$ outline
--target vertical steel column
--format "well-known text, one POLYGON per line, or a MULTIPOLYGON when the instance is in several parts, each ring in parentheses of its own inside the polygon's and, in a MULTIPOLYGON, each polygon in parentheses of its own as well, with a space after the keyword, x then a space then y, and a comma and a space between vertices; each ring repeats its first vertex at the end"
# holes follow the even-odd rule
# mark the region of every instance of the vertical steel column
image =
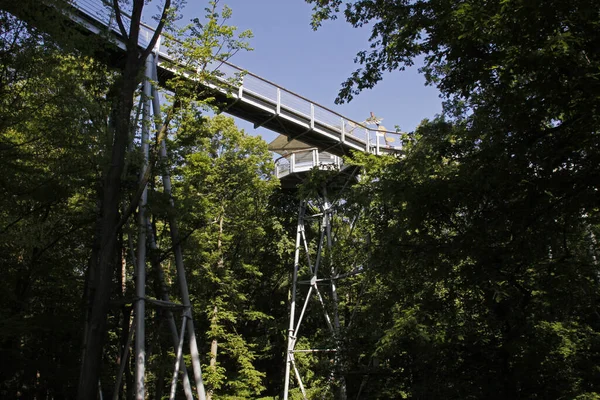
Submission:
POLYGON ((183 345, 185 333, 186 324, 188 317, 184 314, 182 319, 181 332, 179 336, 179 341, 176 347, 176 359, 172 381, 170 395, 169 400, 175 400, 176 391, 178 376, 179 371, 181 366, 185 366, 185 363, 183 361, 183 345))
POLYGON ((132 320, 130 330, 121 358, 121 362, 119 370, 113 392, 112 400, 118 400, 121 386, 122 379, 129 356, 131 344, 135 330, 136 319, 135 316, 132 320))
POLYGON ((301 391, 305 400, 307 399, 301 377, 296 365, 294 356, 296 352, 335 352, 333 369, 330 378, 337 390, 336 399, 341 400, 346 400, 347 396, 346 380, 343 374, 342 349, 342 329, 338 306, 337 280, 341 277, 339 271, 332 258, 332 251, 335 244, 334 236, 332 227, 335 208, 328 198, 327 187, 323 186, 320 198, 316 201, 319 205, 319 213, 307 217, 308 205, 308 200, 303 201, 300 208, 296 236, 296 241, 290 310, 290 320, 288 332, 288 342, 286 354, 286 362, 284 388, 284 400, 289 400, 290 382, 290 376, 294 373, 301 391), (335 348, 295 350, 295 347, 299 337, 300 328, 312 294, 314 294, 321 307, 326 322, 335 344, 335 348), (311 257, 305 232, 305 223, 308 219, 312 220, 319 216, 319 232, 316 244, 315 259, 314 266, 311 262, 311 257), (318 281, 328 281, 331 285, 331 295, 329 299, 331 303, 332 318, 330 318, 324 299, 318 288, 318 281), (296 318, 298 283, 310 283, 299 317, 296 318), (298 280, 300 267, 300 251, 305 251, 310 274, 310 281, 298 280), (329 266, 329 277, 319 279, 319 268, 329 266))
POLYGON ((329 258, 331 277, 331 289, 332 297, 334 338, 336 345, 336 352, 334 358, 334 376, 339 379, 339 400, 346 400, 346 387, 345 378, 340 373, 340 344, 341 342, 340 337, 341 329, 338 308, 338 304, 337 283, 335 278, 337 275, 337 270, 331 258, 332 252, 333 242, 331 221, 332 213, 331 205, 328 200, 326 186, 323 189, 323 199, 324 203, 323 212, 324 215, 327 239, 327 254, 329 258))
MULTIPOLYGON (((181 356, 178 355, 176 361, 177 366, 177 371, 182 373, 183 386, 186 400, 193 400, 193 393, 189 379, 186 366, 182 359, 180 363, 181 356)), ((167 320, 173 341, 176 354, 180 343, 184 341, 185 332, 184 330, 182 335, 178 334, 176 323, 172 311, 168 309, 164 311, 167 315, 167 320)), ((164 273, 160 264, 158 261, 158 265, 153 265, 153 268, 157 268, 156 276, 162 288, 162 294, 161 296, 163 301, 170 303, 171 301, 166 288, 164 273)), ((148 234, 150 247, 153 252, 159 251, 156 241, 155 235, 152 227, 150 223, 149 217, 147 217, 148 234)), ((185 322, 187 317, 183 317, 185 322)))
POLYGON ((299 208, 295 250, 292 283, 292 287, 290 309, 290 316, 288 332, 288 342, 286 354, 286 365, 284 381, 284 400, 288 400, 289 394, 289 386, 290 376, 293 360, 293 353, 295 342, 295 311, 297 279, 298 273, 300 255, 302 234, 304 227, 304 216, 306 208, 306 202, 302 201, 299 208))
MULTIPOLYGON (((172 185, 170 175, 166 169, 162 176, 164 191, 169 198, 169 206, 171 209, 168 215, 168 219, 176 265, 182 303, 186 307, 187 327, 192 364, 197 391, 199 400, 206 400, 206 395, 202 377, 200 358, 193 320, 192 309, 184 266, 178 226, 174 210, 174 201, 172 195, 172 185)), ((167 156, 166 145, 164 139, 160 142, 160 155, 161 159, 166 160, 167 156)), ((154 106, 156 115, 160 115, 159 93, 155 89, 154 106)))
MULTIPOLYGON (((162 128, 160 101, 160 94, 157 88, 153 84, 152 89, 152 101, 155 126, 158 133, 162 128)), ((178 369, 182 371, 182 376, 184 392, 187 400, 193 400, 193 394, 186 366, 184 360, 179 358, 175 361, 181 365, 178 369)), ((182 330, 183 336, 178 333, 175 320, 172 312, 168 310, 168 323, 176 352, 180 342, 184 341, 185 330, 182 330)), ((167 155, 165 142, 162 139, 161 143, 160 156, 161 160, 165 160, 167 155)), ((171 188, 170 176, 167 169, 162 174, 163 182, 168 179, 168 187, 171 188)), ((153 71, 153 80, 157 82, 157 60, 155 57, 153 71)), ((159 269, 158 274, 161 285, 165 285, 164 280, 164 274, 159 265, 159 269)), ((151 247, 156 248, 156 241, 153 234, 151 237, 151 247)), ((170 302, 170 298, 165 290, 163 300, 170 302)), ((184 321, 183 326, 185 326, 187 317, 184 317, 184 321)))
MULTIPOLYGON (((146 277, 145 262, 146 264, 146 245, 147 221, 145 213, 145 209, 147 204, 147 185, 143 190, 139 205, 138 220, 139 228, 137 250, 136 287, 136 297, 135 312, 137 321, 136 325, 135 346, 135 392, 136 400, 145 400, 145 299, 146 277)), ((153 59, 153 55, 149 55, 146 61, 146 74, 143 92, 144 99, 143 104, 143 114, 141 143, 143 159, 141 178, 142 181, 146 171, 149 167, 148 163, 149 153, 149 130, 151 122, 150 116, 151 86, 150 80, 152 77, 153 59)))

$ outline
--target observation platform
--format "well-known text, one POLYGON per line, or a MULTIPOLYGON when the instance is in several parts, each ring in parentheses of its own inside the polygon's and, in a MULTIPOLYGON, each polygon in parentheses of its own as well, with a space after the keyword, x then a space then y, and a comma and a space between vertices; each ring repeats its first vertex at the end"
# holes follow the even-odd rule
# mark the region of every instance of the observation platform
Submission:
POLYGON ((299 141, 295 140, 289 141, 285 136, 280 135, 269 144, 269 149, 279 155, 275 162, 275 175, 280 181, 282 189, 295 189, 298 184, 302 183, 307 173, 315 168, 324 171, 336 171, 338 176, 352 179, 355 178, 356 168, 344 165, 342 157, 320 150, 315 147, 311 147, 299 141))
MULTIPOLYGON (((222 105, 222 111, 253 123, 255 128, 262 126, 287 137, 290 141, 296 140, 333 156, 349 155, 352 150, 376 154, 397 153, 401 148, 390 144, 400 144, 400 135, 368 127, 365 122, 357 122, 241 68, 227 62, 222 62, 218 69, 221 82, 201 82, 203 86, 213 90, 216 98, 222 105), (238 83, 231 84, 236 78, 238 83)), ((85 33, 106 37, 112 44, 114 54, 109 58, 117 69, 124 58, 125 43, 112 14, 111 7, 106 5, 102 0, 73 0, 73 6, 66 10, 68 17, 85 33)), ((167 65, 174 64, 164 45, 164 40, 160 38, 155 49, 158 61, 158 75, 160 83, 164 84, 174 74, 167 65)), ((140 33, 139 46, 143 48, 148 44, 155 31, 152 27, 142 24, 140 33)), ((15 2, 3 2, 4 8, 22 18, 27 18, 15 2)))

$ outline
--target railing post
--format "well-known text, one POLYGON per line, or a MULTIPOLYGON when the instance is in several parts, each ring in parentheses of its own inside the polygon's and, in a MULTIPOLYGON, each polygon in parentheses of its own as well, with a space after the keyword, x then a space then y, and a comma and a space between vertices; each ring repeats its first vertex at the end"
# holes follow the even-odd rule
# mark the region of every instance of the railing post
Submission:
POLYGON ((341 142, 342 144, 345 143, 345 122, 344 118, 340 118, 341 120, 341 142))
POLYGON ((290 173, 296 172, 295 171, 295 153, 292 153, 290 159, 290 173))
POLYGON ((160 53, 160 49, 162 40, 162 35, 159 35, 157 42, 156 42, 154 50, 156 56, 157 58, 160 53))
POLYGON ((242 76, 240 81, 240 85, 238 91, 238 99, 241 99, 243 95, 243 90, 244 76, 242 76))
POLYGON ((313 167, 316 166, 318 166, 319 160, 318 150, 317 149, 313 149, 312 151, 313 167))
POLYGON ((370 140, 370 130, 367 128, 365 128, 366 136, 366 149, 365 149, 368 154, 370 154, 370 147, 371 149, 370 140))
POLYGON ((315 104, 311 103, 311 115, 310 128, 314 130, 315 124, 315 114, 314 105, 315 104))
POLYGON ((281 106, 281 89, 279 88, 277 88, 277 97, 276 114, 278 115, 280 114, 281 106))

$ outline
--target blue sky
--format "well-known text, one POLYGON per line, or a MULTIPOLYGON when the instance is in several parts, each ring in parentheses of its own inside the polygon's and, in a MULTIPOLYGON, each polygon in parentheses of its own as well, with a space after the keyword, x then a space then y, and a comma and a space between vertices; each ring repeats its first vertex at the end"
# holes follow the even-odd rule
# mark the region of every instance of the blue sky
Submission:
MULTIPOLYGON (((391 130, 398 124, 404 132, 414 130, 422 119, 431 118, 441 111, 441 102, 436 88, 424 86, 424 77, 419 74, 416 67, 406 70, 386 74, 384 80, 373 89, 362 93, 348 104, 338 106, 333 104, 342 83, 358 66, 352 62, 357 51, 367 48, 370 26, 354 29, 342 19, 325 23, 317 32, 310 28, 311 6, 302 0, 220 0, 220 4, 226 4, 233 9, 233 16, 229 23, 241 30, 250 29, 255 36, 250 42, 255 51, 237 54, 232 60, 233 63, 322 105, 332 109, 353 120, 362 121, 368 117, 370 110, 383 119, 382 125, 391 130)), ((189 0, 184 12, 183 22, 188 22, 191 18, 203 16, 206 2, 202 0, 189 0)), ((260 128, 256 131, 269 141, 276 136, 269 131, 260 128)), ((252 125, 238 120, 238 125, 248 131, 253 131, 252 125)))

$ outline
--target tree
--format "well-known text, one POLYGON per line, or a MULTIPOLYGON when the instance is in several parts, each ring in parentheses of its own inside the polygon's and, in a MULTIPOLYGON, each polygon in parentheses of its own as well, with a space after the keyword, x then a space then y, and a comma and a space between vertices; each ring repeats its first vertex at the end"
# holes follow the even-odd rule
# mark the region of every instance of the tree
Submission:
MULTIPOLYGON (((465 138, 464 127, 457 127, 440 119, 423 125, 416 132, 416 144, 407 149, 405 160, 386 165, 377 160, 363 161, 378 181, 366 181, 360 190, 373 221, 374 262, 381 283, 378 290, 385 292, 385 300, 367 303, 370 316, 383 304, 382 328, 371 351, 387 362, 381 364, 391 377, 378 383, 387 390, 378 395, 411 397, 474 398, 588 398, 597 392, 598 381, 587 372, 597 356, 598 319, 593 305, 598 297, 596 250, 594 242, 597 226, 593 213, 582 215, 580 206, 593 211, 582 198, 564 193, 564 179, 570 180, 570 171, 560 171, 551 179, 512 157, 479 149, 476 142, 465 138)), ((584 198, 595 192, 591 188, 584 198)))
POLYGON ((211 339, 210 361, 205 371, 210 397, 221 398, 226 394, 245 397, 253 396, 265 389, 262 382, 264 375, 255 368, 254 364, 261 339, 248 329, 248 324, 256 328, 265 327, 271 317, 269 311, 254 304, 255 298, 261 296, 260 290, 263 273, 262 259, 271 251, 266 231, 274 221, 269 215, 269 198, 278 184, 271 175, 273 164, 265 142, 259 137, 252 137, 237 129, 230 118, 217 116, 199 121, 201 132, 187 131, 181 141, 191 140, 193 144, 181 168, 182 183, 180 189, 188 215, 210 221, 206 227, 193 233, 190 238, 188 264, 198 266, 197 278, 191 283, 195 292, 204 294, 197 301, 197 308, 203 309, 209 320, 207 336, 211 339))
MULTIPOLYGON (((80 400, 94 398, 97 389, 102 357, 102 351, 107 329, 106 323, 112 286, 112 279, 116 266, 119 230, 130 215, 120 215, 121 203, 121 179, 125 163, 126 151, 131 140, 132 127, 131 116, 134 104, 135 94, 142 76, 141 72, 147 57, 154 48, 171 12, 171 0, 165 0, 158 25, 146 48, 140 50, 138 46, 142 14, 145 4, 144 0, 132 0, 132 9, 128 30, 125 24, 119 2, 114 0, 112 4, 121 35, 125 38, 126 47, 125 64, 110 92, 112 104, 109 132, 112 139, 108 144, 110 155, 103 169, 103 178, 97 244, 97 251, 93 252, 87 275, 88 282, 86 295, 89 312, 86 322, 84 338, 84 348, 78 394, 80 400)), ((132 199, 135 204, 140 197, 132 199)), ((142 180, 141 186, 148 184, 142 180)))
POLYGON ((0 349, 3 362, 0 371, 0 397, 34 397, 61 398, 74 396, 79 349, 80 325, 82 320, 79 306, 88 249, 91 245, 95 208, 93 191, 96 186, 105 130, 104 117, 109 108, 103 96, 113 77, 104 67, 85 54, 68 51, 61 37, 54 39, 2 11, 0 18, 0 164, 4 173, 0 179, 0 259, 3 277, 2 284, 0 349))
MULTIPOLYGON (((35 197, 7 208, 4 218, 5 233, 14 235, 17 228, 24 234, 14 236, 2 257, 13 261, 17 254, 29 251, 22 241, 26 237, 33 247, 33 260, 37 261, 37 252, 46 255, 81 230, 89 231, 88 237, 96 237, 93 242, 78 241, 68 242, 75 249, 73 258, 89 256, 89 266, 60 269, 61 276, 85 274, 86 323, 79 393, 79 398, 94 398, 98 387, 99 372, 107 360, 121 356, 111 331, 109 346, 104 346, 108 331, 115 323, 111 313, 109 322, 109 302, 117 292, 115 283, 124 279, 128 272, 124 252, 132 242, 125 244, 122 239, 132 234, 126 221, 135 210, 141 192, 148 182, 154 186, 156 173, 165 166, 157 162, 157 147, 153 148, 152 167, 143 171, 138 163, 133 138, 136 127, 134 100, 139 96, 138 89, 146 56, 151 52, 161 32, 176 15, 170 0, 164 3, 157 30, 146 49, 137 48, 144 1, 131 1, 129 27, 116 0, 113 4, 116 20, 127 47, 122 70, 109 72, 98 67, 105 59, 106 43, 99 48, 88 45, 94 39, 81 40, 72 22, 61 13, 61 8, 48 7, 46 14, 37 11, 35 5, 16 7, 10 2, 2 2, 2 8, 9 9, 43 31, 48 30, 48 35, 23 33, 20 21, 3 16, 2 90, 3 136, 8 171, 20 171, 23 181, 30 180, 35 197), (36 237, 37 232, 27 233, 23 226, 41 213, 57 231, 56 237, 36 237), (47 202, 40 195, 40 187, 56 190, 56 196, 47 202), (44 130, 62 133, 47 143, 38 133, 44 130), (78 47, 83 41, 98 63, 84 57, 78 47), (70 199, 71 195, 85 203, 80 210, 70 199), (49 170, 56 174, 56 179, 44 181, 49 170), (49 152, 41 158, 36 149, 45 149, 49 152), (51 120, 55 123, 51 130, 46 126, 51 120), (79 186, 82 182, 89 186, 83 191, 79 186), (39 114, 24 118, 32 110, 39 114), (133 176, 142 177, 140 185, 133 176), (57 233, 63 227, 64 236, 57 233)), ((160 144, 175 123, 198 113, 198 108, 210 103, 213 92, 201 89, 201 82, 213 81, 216 73, 208 68, 218 52, 219 61, 225 61, 239 50, 249 47, 235 36, 235 29, 222 23, 232 13, 227 7, 219 14, 216 2, 211 2, 207 10, 207 22, 196 20, 179 33, 170 27, 168 38, 173 50, 173 57, 181 62, 173 68, 192 68, 198 72, 192 77, 186 69, 187 81, 177 75, 169 81, 172 102, 164 109, 163 124, 156 131, 156 142, 160 144)), ((127 284, 120 281, 119 303, 126 303, 127 284)), ((7 181, 7 193, 18 192, 17 184, 7 181)), ((21 286, 30 287, 29 275, 23 275, 21 286)), ((25 294, 17 287, 14 298, 25 294)), ((27 379, 34 379, 35 372, 28 371, 27 379)), ((70 246, 61 252, 68 259, 70 246)), ((18 265, 10 273, 18 276, 18 265)), ((33 269, 33 262, 26 261, 27 267, 33 269)), ((21 182, 26 197, 30 193, 21 182)), ((13 335, 8 336, 7 343, 12 343, 13 335)), ((129 321, 125 317, 123 323, 126 328, 129 321)), ((240 38, 249 37, 245 31, 240 38)), ((77 297, 75 290, 68 292, 77 297)), ((165 211, 156 209, 157 215, 165 211)))
MULTIPOLYGON (((588 370, 597 364, 599 320, 594 306, 598 298, 597 265, 598 177, 598 57, 594 54, 599 5, 590 1, 529 3, 500 1, 484 2, 391 2, 368 0, 346 2, 345 17, 354 27, 372 23, 371 50, 358 53, 357 60, 363 65, 343 84, 338 101, 345 101, 382 80, 384 71, 402 69, 423 56, 426 81, 437 86, 446 99, 443 116, 423 123, 414 133, 405 136, 403 159, 392 162, 363 158, 357 162, 366 168, 365 181, 358 191, 373 221, 374 262, 387 299, 379 333, 370 348, 382 362, 383 372, 373 397, 446 398, 596 398, 599 382, 588 370)), ((316 24, 335 16, 342 1, 315 2, 316 24)), ((367 309, 378 310, 378 303, 370 301, 367 309)))

